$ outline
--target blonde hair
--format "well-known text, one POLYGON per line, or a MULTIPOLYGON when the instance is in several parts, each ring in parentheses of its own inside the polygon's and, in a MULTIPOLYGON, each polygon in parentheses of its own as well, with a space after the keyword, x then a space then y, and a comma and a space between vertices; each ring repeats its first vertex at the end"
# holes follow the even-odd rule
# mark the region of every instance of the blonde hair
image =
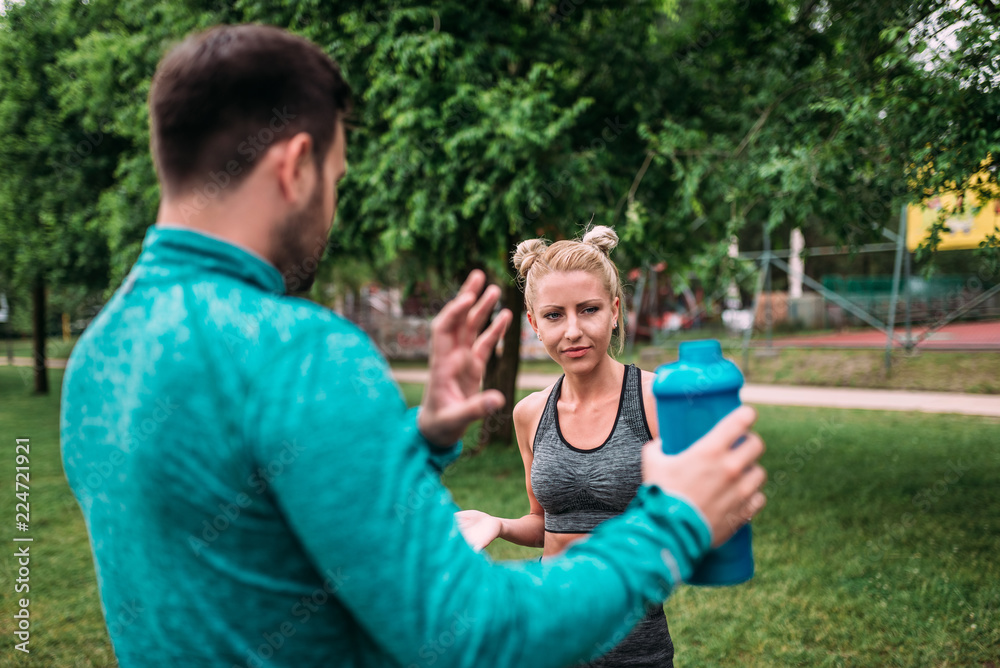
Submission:
POLYGON ((584 234, 583 239, 558 241, 550 244, 544 239, 525 240, 518 244, 512 256, 512 261, 525 295, 525 306, 529 313, 533 313, 533 306, 539 281, 552 272, 584 271, 598 277, 610 295, 612 304, 617 297, 619 303, 618 324, 611 346, 613 354, 620 354, 624 347, 624 324, 625 298, 619 271, 609 257, 610 253, 618 244, 619 238, 612 228, 605 226, 596 226, 584 234))

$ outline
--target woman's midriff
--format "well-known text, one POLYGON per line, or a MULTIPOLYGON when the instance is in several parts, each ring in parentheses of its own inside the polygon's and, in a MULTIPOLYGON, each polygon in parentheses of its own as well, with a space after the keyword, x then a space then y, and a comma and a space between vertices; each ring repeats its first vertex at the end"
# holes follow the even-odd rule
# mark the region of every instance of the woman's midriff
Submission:
POLYGON ((568 533, 554 533, 546 531, 544 537, 543 557, 548 557, 555 556, 563 552, 574 542, 591 534, 587 533, 572 534, 568 533))

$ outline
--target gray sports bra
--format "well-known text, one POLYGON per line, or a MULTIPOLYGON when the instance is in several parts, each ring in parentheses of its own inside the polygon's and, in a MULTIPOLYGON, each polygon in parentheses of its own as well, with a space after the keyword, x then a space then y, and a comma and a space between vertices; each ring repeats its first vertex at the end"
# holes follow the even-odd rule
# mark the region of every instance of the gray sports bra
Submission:
POLYGON ((634 497, 641 483, 641 448, 652 438, 644 412, 640 370, 633 365, 627 365, 625 371, 616 420, 610 434, 601 446, 588 450, 576 449, 564 439, 560 430, 557 405, 564 376, 558 379, 549 396, 534 437, 531 482, 533 493, 545 512, 545 530, 554 533, 589 533, 601 522, 623 512, 634 497))

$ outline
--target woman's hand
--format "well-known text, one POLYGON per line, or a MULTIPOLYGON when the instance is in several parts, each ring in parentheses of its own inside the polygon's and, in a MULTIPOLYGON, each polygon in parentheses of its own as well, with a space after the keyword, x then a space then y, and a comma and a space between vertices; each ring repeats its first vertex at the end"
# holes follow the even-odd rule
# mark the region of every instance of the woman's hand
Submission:
POLYGON ((455 298, 447 304, 433 321, 431 329, 430 371, 418 419, 418 427, 426 439, 435 445, 446 447, 457 442, 471 423, 502 407, 505 400, 503 394, 497 390, 480 391, 486 362, 512 319, 511 311, 504 309, 484 331, 480 333, 500 296, 500 289, 493 284, 482 290, 487 278, 481 270, 473 270, 455 298))
POLYGON ((479 552, 500 536, 502 525, 501 520, 486 513, 475 510, 466 510, 455 513, 455 517, 462 535, 475 551, 479 552))

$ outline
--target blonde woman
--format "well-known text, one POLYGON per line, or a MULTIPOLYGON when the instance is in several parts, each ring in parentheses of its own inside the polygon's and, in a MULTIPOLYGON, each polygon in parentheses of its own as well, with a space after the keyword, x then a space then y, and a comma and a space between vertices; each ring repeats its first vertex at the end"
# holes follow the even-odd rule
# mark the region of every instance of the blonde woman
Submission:
MULTIPOLYGON (((550 356, 562 367, 563 375, 550 387, 527 396, 514 407, 513 415, 518 444, 525 468, 530 513, 518 519, 497 518, 473 509, 457 513, 462 533, 477 550, 499 538, 524 546, 543 547, 543 558, 560 554, 573 542, 588 535, 601 522, 623 512, 641 485, 641 453, 643 445, 658 435, 652 385, 655 375, 615 360, 609 351, 622 349, 624 321, 624 297, 618 269, 608 256, 619 240, 613 229, 598 225, 580 239, 548 243, 538 238, 519 243, 512 261, 523 283, 528 321, 550 356)), ((589 666, 672 666, 673 648, 662 606, 654 606, 623 641, 589 666)))

